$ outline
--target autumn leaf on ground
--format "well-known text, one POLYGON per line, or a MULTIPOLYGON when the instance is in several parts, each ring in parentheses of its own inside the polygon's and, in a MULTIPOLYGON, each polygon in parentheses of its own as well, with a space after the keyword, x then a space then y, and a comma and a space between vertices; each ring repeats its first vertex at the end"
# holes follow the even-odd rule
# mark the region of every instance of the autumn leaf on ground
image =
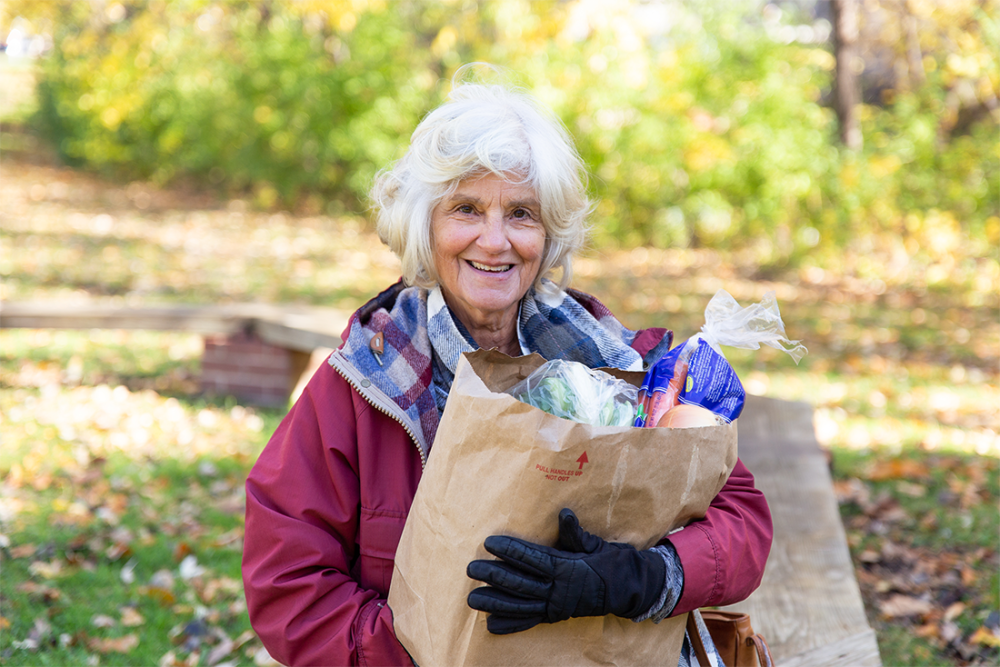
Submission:
POLYGON ((990 646, 995 647, 1000 647, 1000 634, 985 627, 979 627, 973 634, 969 640, 970 643, 990 646))
POLYGON ((36 553, 37 549, 36 545, 28 543, 10 548, 10 554, 12 558, 28 558, 32 556, 36 553))
POLYGON ((126 654, 130 652, 139 645, 140 640, 137 634, 133 633, 117 638, 88 638, 85 643, 89 649, 101 653, 121 653, 126 654))
POLYGON ((104 614, 98 614, 91 618, 91 623, 94 627, 101 628, 111 628, 117 626, 117 621, 113 618, 104 614))
POLYGON ((145 618, 138 611, 135 607, 125 606, 120 609, 121 613, 121 621, 123 626, 128 627, 135 627, 143 625, 145 622, 145 618))
POLYGON ((930 602, 919 598, 904 595, 896 594, 879 603, 880 610, 885 618, 891 618, 917 616, 929 613, 933 608, 930 602))
POLYGON ((881 481, 898 479, 913 480, 925 478, 929 475, 929 468, 922 462, 909 459, 897 459, 885 461, 879 461, 872 466, 867 477, 871 481, 881 481))

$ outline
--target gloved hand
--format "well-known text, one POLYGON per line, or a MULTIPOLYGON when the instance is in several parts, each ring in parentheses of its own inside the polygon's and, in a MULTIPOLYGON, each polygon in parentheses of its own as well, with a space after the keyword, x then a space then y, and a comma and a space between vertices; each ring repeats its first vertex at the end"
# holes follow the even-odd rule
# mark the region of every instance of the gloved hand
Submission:
POLYGON ((660 554, 650 550, 640 551, 627 544, 608 542, 582 529, 576 516, 570 509, 563 509, 559 515, 558 548, 542 546, 520 539, 496 535, 486 538, 484 545, 488 552, 502 559, 498 561, 475 560, 467 568, 467 576, 490 585, 473 590, 468 597, 469 607, 489 613, 487 628, 493 634, 506 634, 526 630, 542 622, 551 623, 573 617, 615 615, 627 618, 639 617, 659 600, 664 586, 666 564, 660 554))

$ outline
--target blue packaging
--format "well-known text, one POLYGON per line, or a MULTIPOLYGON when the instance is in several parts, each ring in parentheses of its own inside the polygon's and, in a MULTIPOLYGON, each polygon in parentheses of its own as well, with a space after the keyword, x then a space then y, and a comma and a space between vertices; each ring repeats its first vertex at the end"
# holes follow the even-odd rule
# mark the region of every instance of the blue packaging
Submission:
POLYGON ((634 423, 636 427, 644 426, 648 417, 643 406, 645 397, 668 391, 679 359, 687 358, 686 378, 677 396, 678 402, 699 405, 731 422, 740 416, 745 402, 745 389, 728 361, 707 342, 699 336, 673 348, 648 370, 640 387, 639 400, 640 408, 634 423))
POLYGON ((698 339, 696 348, 692 354, 684 387, 679 396, 679 401, 685 403, 699 405, 730 421, 737 419, 741 414, 745 401, 746 392, 735 372, 725 357, 718 353, 704 339, 698 339))

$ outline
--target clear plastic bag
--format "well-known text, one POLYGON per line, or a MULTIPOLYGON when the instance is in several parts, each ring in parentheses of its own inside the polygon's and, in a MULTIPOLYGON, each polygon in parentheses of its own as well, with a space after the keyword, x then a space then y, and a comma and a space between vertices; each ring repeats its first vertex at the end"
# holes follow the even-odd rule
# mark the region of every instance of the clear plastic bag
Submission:
POLYGON ((807 352, 807 348, 798 341, 791 341, 787 339, 774 291, 767 292, 761 302, 743 308, 726 290, 719 290, 710 301, 705 312, 706 322, 701 331, 695 338, 703 339, 722 355, 721 345, 746 349, 759 349, 762 343, 788 353, 797 364, 807 352))
POLYGON ((722 352, 720 345, 749 349, 759 349, 762 343, 785 352, 797 363, 808 350, 798 342, 787 339, 774 292, 768 292, 761 302, 743 308, 727 291, 719 290, 705 309, 706 322, 699 333, 673 349, 651 367, 645 377, 638 396, 639 406, 634 426, 657 426, 665 414, 679 404, 695 405, 705 408, 726 421, 732 421, 740 415, 745 399, 745 390, 722 352))
POLYGON ((506 391, 520 401, 534 406, 558 417, 582 423, 601 426, 630 426, 634 422, 638 393, 638 388, 605 372, 592 369, 578 362, 558 360, 553 360, 543 364, 528 377, 506 391))

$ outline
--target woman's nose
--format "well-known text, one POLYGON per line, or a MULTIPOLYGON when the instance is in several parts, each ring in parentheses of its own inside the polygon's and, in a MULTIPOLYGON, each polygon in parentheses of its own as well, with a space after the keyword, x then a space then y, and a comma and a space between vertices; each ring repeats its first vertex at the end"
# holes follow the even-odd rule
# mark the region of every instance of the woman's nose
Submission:
POLYGON ((487 212, 484 221, 482 231, 479 238, 479 243, 483 248, 492 252, 499 252, 507 249, 510 245, 507 236, 507 230, 505 226, 502 211, 495 211, 491 210, 487 212))

